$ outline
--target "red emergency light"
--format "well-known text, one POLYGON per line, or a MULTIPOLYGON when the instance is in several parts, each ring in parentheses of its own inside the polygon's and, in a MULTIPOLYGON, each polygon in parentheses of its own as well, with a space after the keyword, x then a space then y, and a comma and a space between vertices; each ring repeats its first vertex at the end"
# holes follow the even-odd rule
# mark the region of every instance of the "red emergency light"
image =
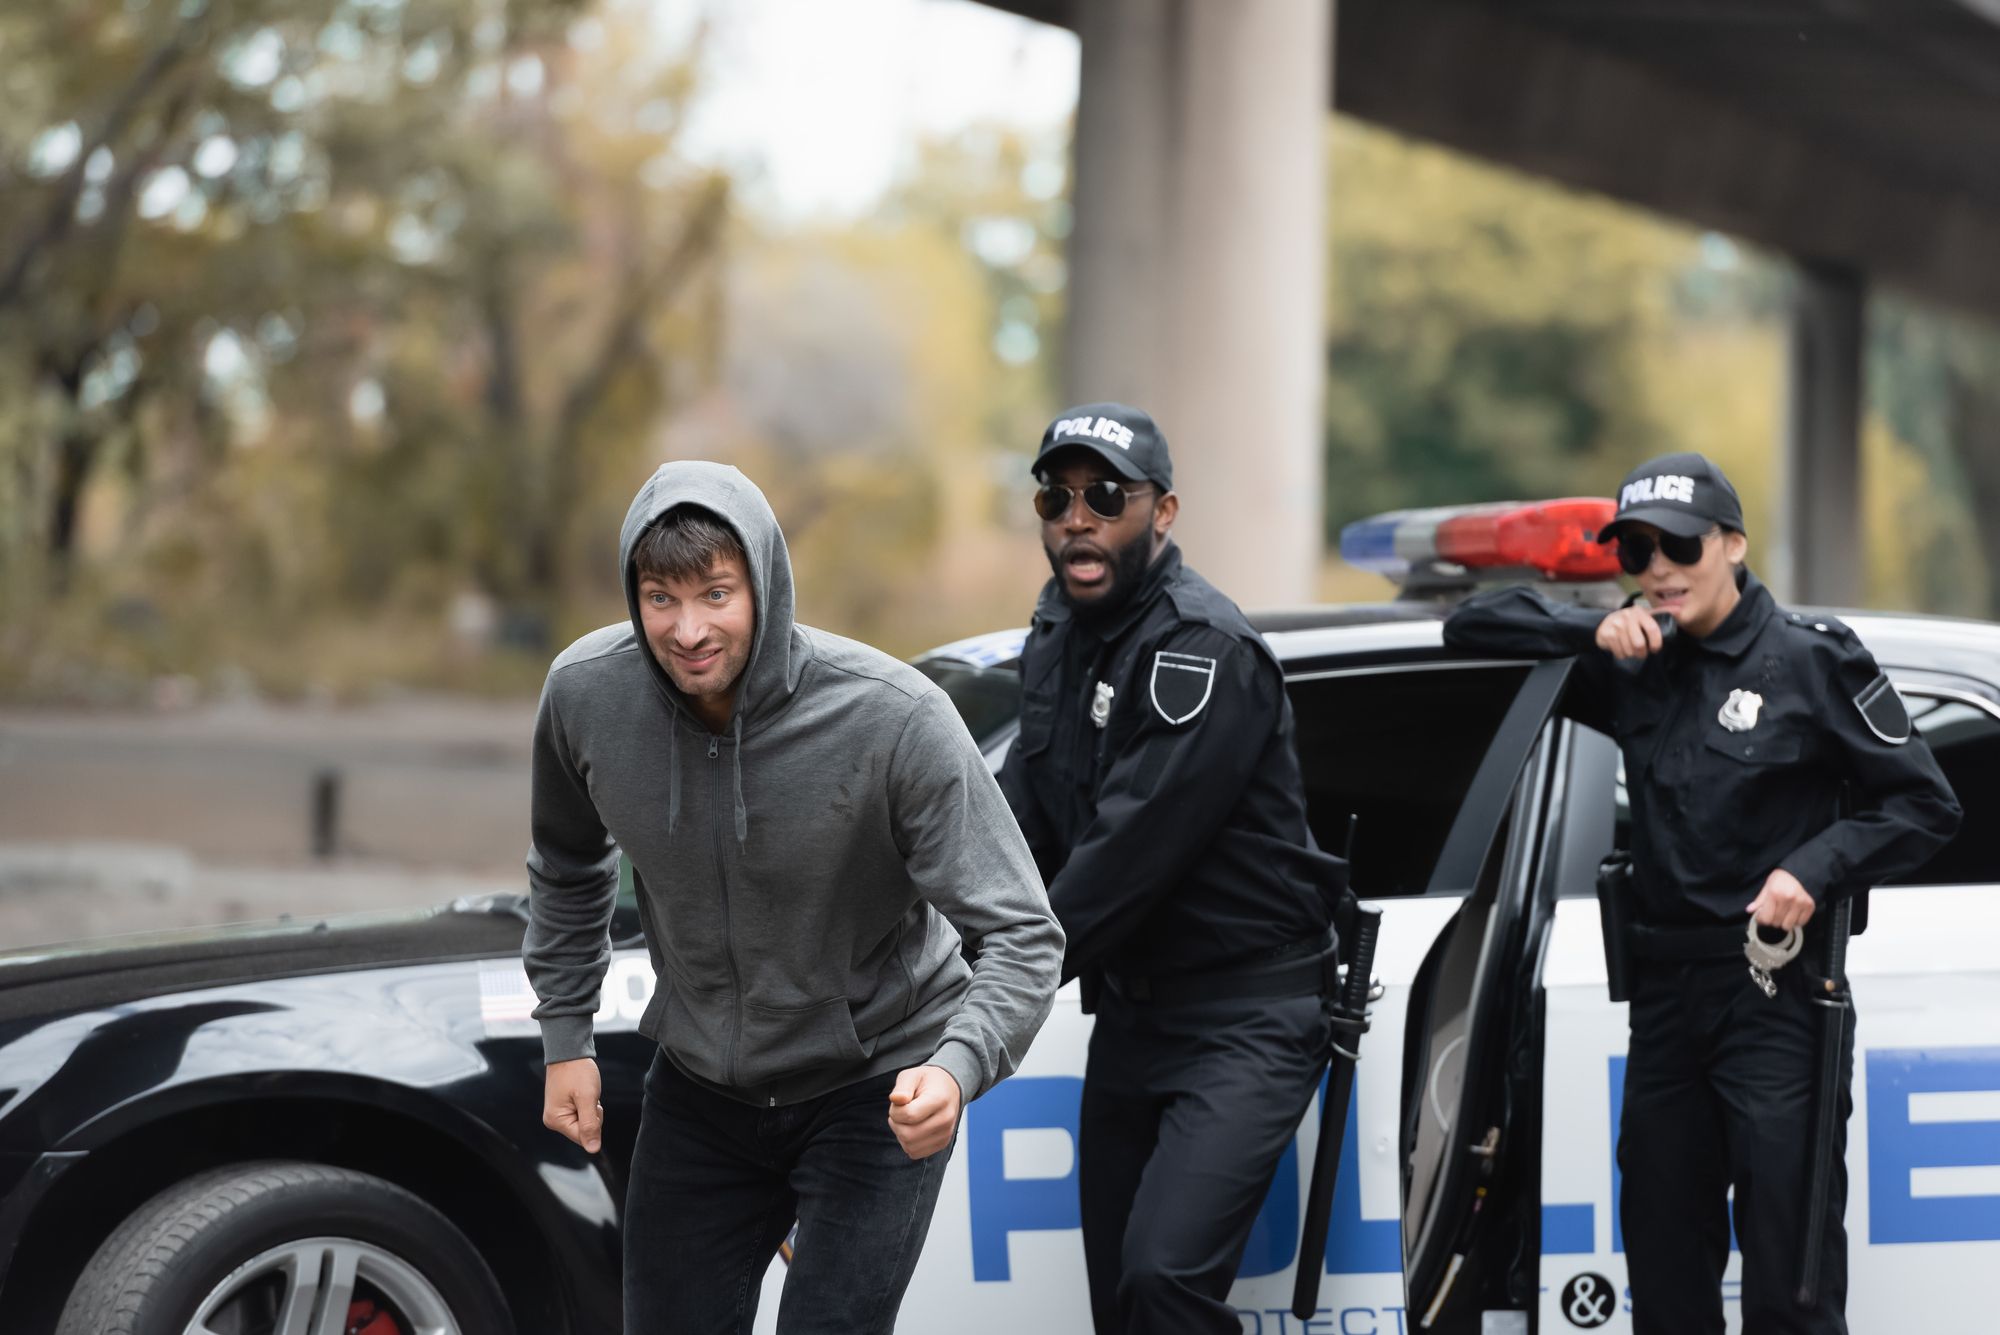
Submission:
POLYGON ((1534 570, 1552 579, 1567 581, 1614 580, 1620 572, 1615 546, 1598 542, 1599 533, 1615 516, 1616 503, 1607 498, 1567 498, 1533 503, 1495 503, 1386 514, 1348 526, 1342 534, 1341 553, 1351 563, 1402 580, 1414 569, 1450 565, 1472 570, 1534 570))
POLYGON ((1616 578, 1620 570, 1615 546, 1598 542, 1598 532, 1611 521, 1617 508, 1612 500, 1597 498, 1569 498, 1522 506, 1498 513, 1449 519, 1440 524, 1435 542, 1440 559, 1469 567, 1528 567, 1562 580, 1592 580, 1616 578))

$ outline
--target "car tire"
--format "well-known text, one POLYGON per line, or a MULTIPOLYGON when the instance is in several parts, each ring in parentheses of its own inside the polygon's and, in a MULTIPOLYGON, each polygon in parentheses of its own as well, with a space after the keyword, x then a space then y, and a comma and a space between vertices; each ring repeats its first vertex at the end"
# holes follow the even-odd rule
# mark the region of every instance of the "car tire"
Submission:
POLYGON ((474 1247, 442 1214, 409 1191, 369 1174, 312 1163, 276 1161, 229 1166, 190 1177, 149 1200, 120 1224, 93 1255, 63 1309, 55 1335, 185 1335, 204 1308, 216 1303, 304 1302, 328 1278, 338 1285, 341 1265, 358 1279, 357 1296, 426 1312, 397 1329, 426 1324, 468 1335, 509 1335, 515 1329, 494 1275, 474 1247), (286 1266, 314 1270, 311 1280, 299 1285, 286 1266))

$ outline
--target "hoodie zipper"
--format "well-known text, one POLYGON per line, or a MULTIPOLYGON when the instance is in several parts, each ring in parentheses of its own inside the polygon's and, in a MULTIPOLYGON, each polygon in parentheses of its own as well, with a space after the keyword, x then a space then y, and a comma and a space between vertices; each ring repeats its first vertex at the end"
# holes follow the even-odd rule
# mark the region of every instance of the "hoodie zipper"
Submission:
MULTIPOLYGON (((737 1083, 736 1061, 742 1025, 742 987, 733 946, 733 936, 722 833, 722 815, 725 806, 722 768, 718 763, 714 768, 714 817, 712 824, 714 864, 723 922, 725 956, 728 963, 732 986, 731 1005, 731 1029, 724 1059, 724 1082, 733 1088, 737 1083)), ((712 734, 709 739, 708 758, 716 762, 720 755, 720 737, 712 734)))

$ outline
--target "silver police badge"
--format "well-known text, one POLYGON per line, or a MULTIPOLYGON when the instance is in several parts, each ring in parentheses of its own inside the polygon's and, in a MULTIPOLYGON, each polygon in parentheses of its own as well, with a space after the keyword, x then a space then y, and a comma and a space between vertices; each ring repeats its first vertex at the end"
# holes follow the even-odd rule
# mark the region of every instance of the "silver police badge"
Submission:
POLYGON ((1115 689, 1107 683, 1100 681, 1096 683, 1090 713, 1091 722, 1100 730, 1108 724, 1115 689))
POLYGON ((1764 702, 1762 695, 1746 690, 1738 689, 1733 691, 1718 713, 1719 721, 1725 729, 1731 732, 1746 732, 1755 727, 1764 702))

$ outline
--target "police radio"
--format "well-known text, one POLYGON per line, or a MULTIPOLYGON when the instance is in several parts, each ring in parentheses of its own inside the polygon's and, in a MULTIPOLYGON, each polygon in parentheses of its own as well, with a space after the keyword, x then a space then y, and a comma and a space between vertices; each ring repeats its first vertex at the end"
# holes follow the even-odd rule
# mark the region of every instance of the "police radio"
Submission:
MULTIPOLYGON (((1662 654, 1673 645, 1678 633, 1678 623, 1671 613, 1655 610, 1651 615, 1660 632, 1662 654)), ((1615 659, 1616 666, 1622 670, 1635 673, 1641 670, 1645 660, 1636 658, 1615 659)), ((1635 595, 1625 604, 1629 607, 1635 605, 1639 595, 1635 595)))

